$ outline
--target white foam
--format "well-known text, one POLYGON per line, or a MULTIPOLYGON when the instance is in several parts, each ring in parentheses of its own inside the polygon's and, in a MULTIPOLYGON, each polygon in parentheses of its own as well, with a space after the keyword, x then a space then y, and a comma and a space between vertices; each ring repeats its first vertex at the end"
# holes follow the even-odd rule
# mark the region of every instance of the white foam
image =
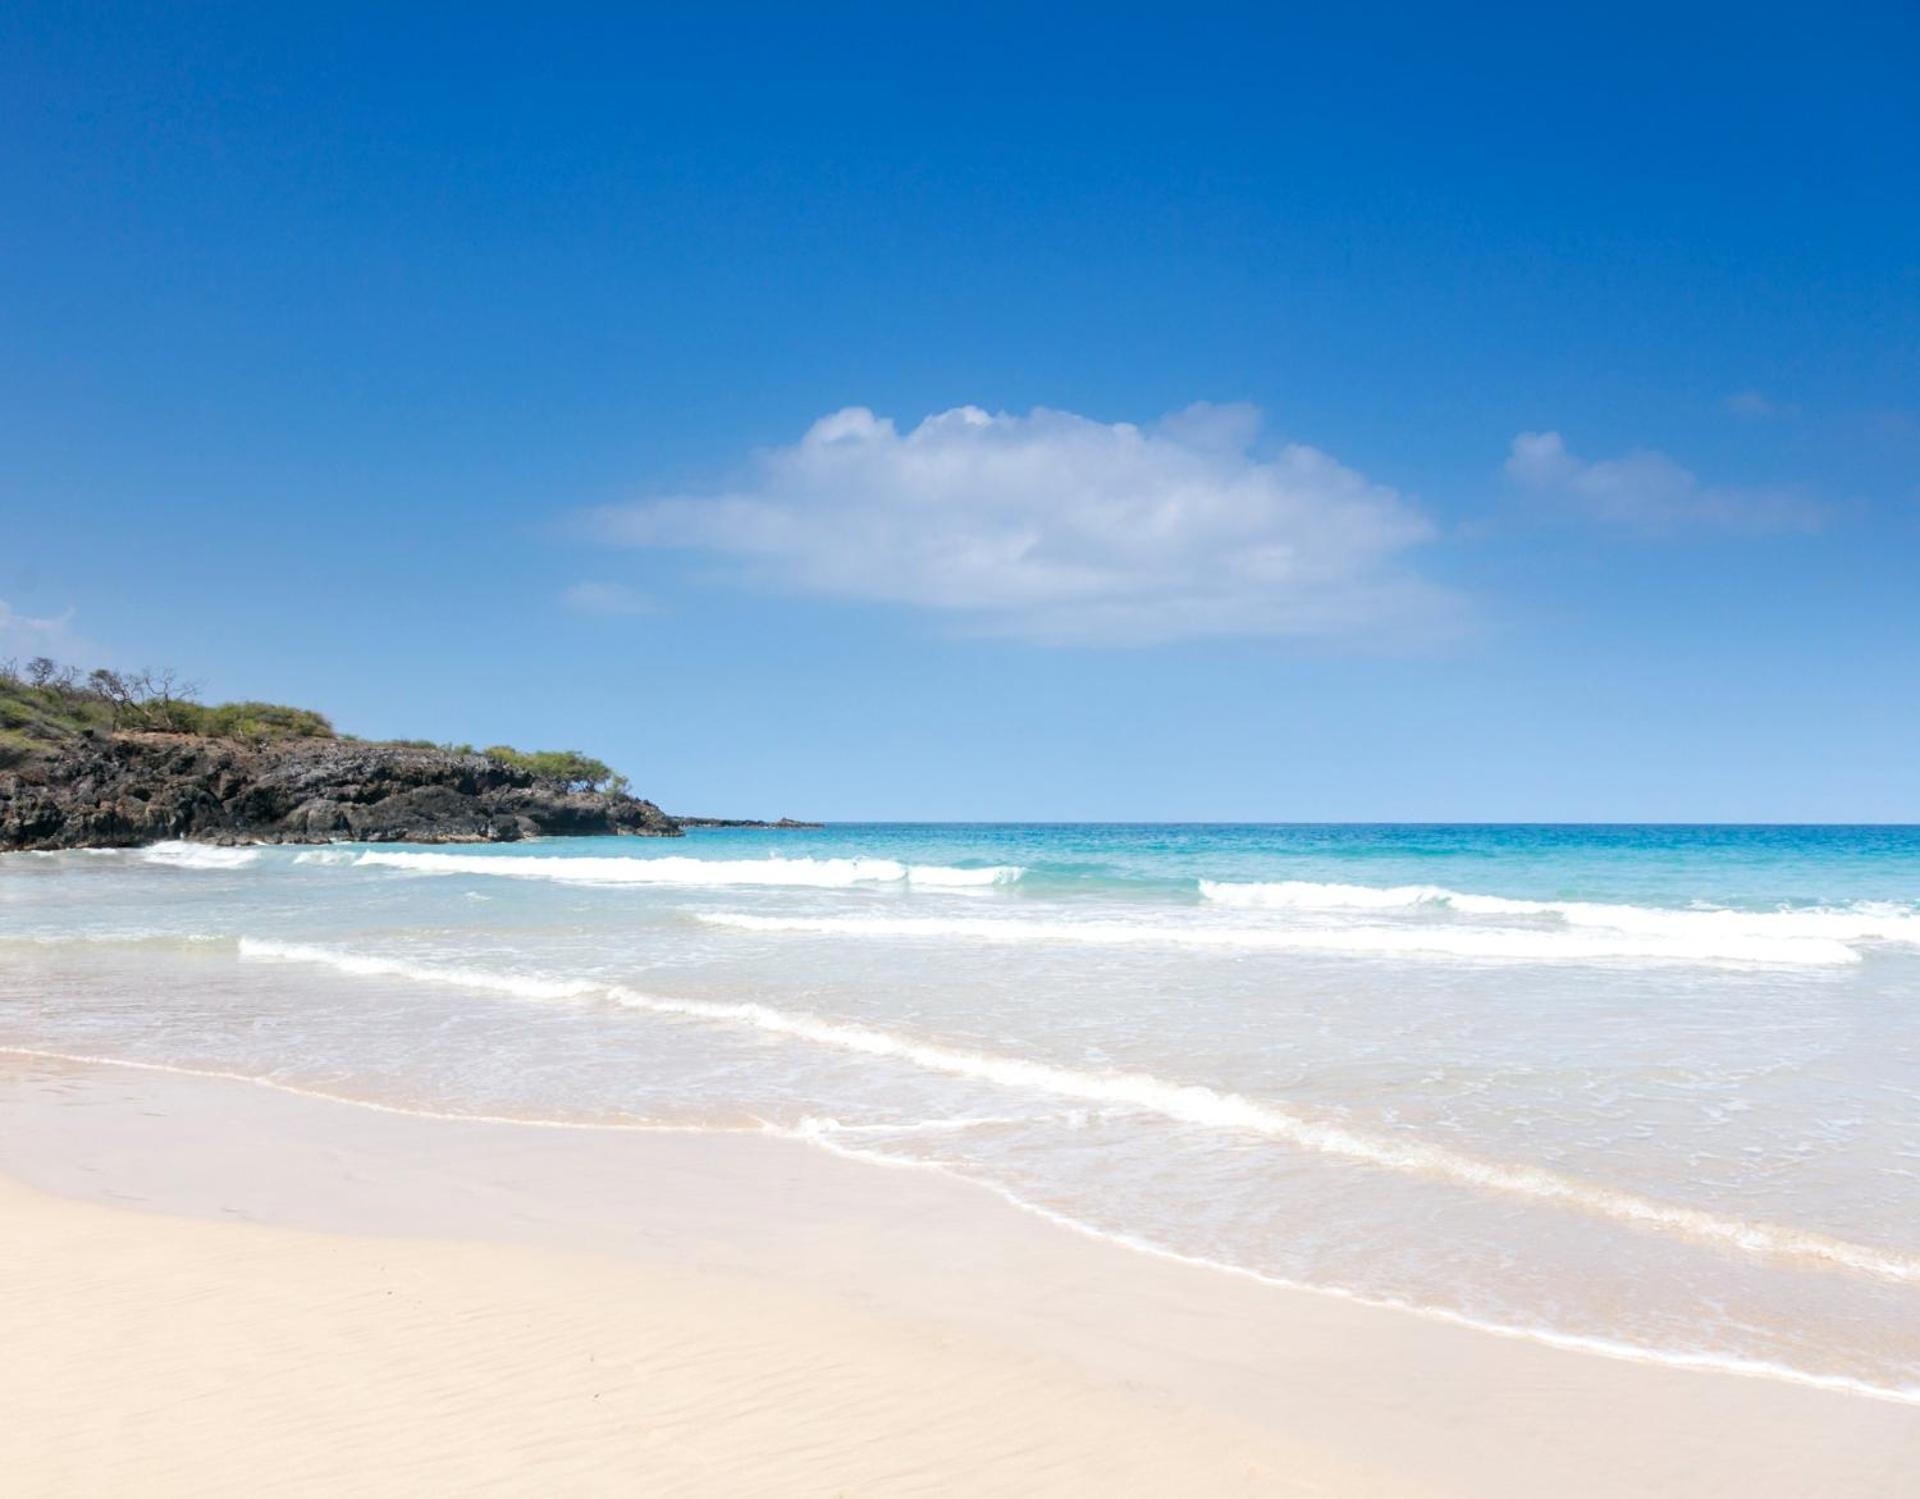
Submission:
POLYGON ((826 858, 770 856, 756 859, 718 860, 679 856, 653 857, 578 857, 369 851, 353 857, 356 865, 402 869, 419 873, 493 876, 577 884, 703 887, 740 886, 832 888, 901 883, 938 887, 972 887, 1011 883, 1024 872, 1015 865, 975 869, 940 866, 909 866, 893 859, 869 857, 826 858))
POLYGON ((303 945, 242 938, 241 956, 323 964, 347 973, 396 976, 536 999, 605 998, 634 1009, 748 1028, 863 1055, 895 1059, 928 1071, 1095 1104, 1128 1106, 1184 1125, 1264 1136, 1297 1149, 1374 1168, 1553 1205, 1758 1258, 1799 1259, 1895 1282, 1920 1283, 1920 1257, 1783 1226, 1731 1218, 1642 1196, 1534 1166, 1488 1161, 1424 1141, 1397 1135, 1377 1135, 1202 1085, 1175 1083, 1139 1073, 1091 1073, 1043 1061, 1001 1056, 910 1038, 863 1025, 753 1003, 682 999, 643 994, 624 986, 469 968, 445 968, 303 945))
POLYGON ((884 1168, 924 1170, 989 1193, 1013 1207, 1073 1233, 1133 1252, 1214 1273, 1225 1274, 1282 1290, 1319 1295, 1504 1338, 1610 1359, 1689 1371, 1773 1380, 1838 1394, 1920 1406, 1920 1386, 1879 1384, 1851 1376, 1810 1371, 1786 1364, 1700 1350, 1658 1348, 1617 1339, 1497 1321, 1399 1298, 1372 1295, 1341 1286, 1299 1281, 1228 1262, 1183 1252, 1135 1235, 1101 1228, 1029 1199, 995 1181, 957 1169, 942 1161, 897 1156, 842 1144, 833 1136, 853 1129, 831 1120, 803 1119, 797 1128, 766 1125, 766 1133, 807 1143, 841 1158, 884 1168))
POLYGON ((293 863, 305 865, 352 865, 358 856, 353 851, 324 849, 304 851, 296 855, 293 863))
POLYGON ((259 849, 250 847, 236 847, 202 844, 183 841, 169 841, 152 844, 138 851, 143 862, 170 867, 200 870, 224 870, 244 867, 258 861, 259 849))
POLYGON ((217 944, 230 940, 219 935, 146 928, 136 928, 116 931, 33 933, 0 932, 0 943, 68 947, 135 945, 198 945, 217 944))
POLYGON ((1340 910, 1399 909, 1443 901, 1450 892, 1431 886, 1409 886, 1385 888, 1292 881, 1261 883, 1225 882, 1201 879, 1198 883, 1202 896, 1223 905, 1267 909, 1340 910))
POLYGON ((417 964, 409 961, 355 953, 271 939, 241 937, 237 948, 242 959, 320 964, 346 974, 363 977, 397 977, 426 982, 449 984, 532 1000, 553 1001, 604 995, 608 986, 591 980, 555 978, 465 967, 417 964))
POLYGON ((1516 917, 1554 921, 1571 928, 1678 937, 1689 941, 1727 944, 1750 938, 1920 944, 1920 912, 1891 902, 1863 902, 1843 907, 1783 908, 1767 911, 1721 907, 1676 909, 1616 903, 1530 900, 1461 892, 1430 885, 1383 887, 1297 881, 1246 883, 1200 880, 1200 892, 1210 902, 1237 908, 1315 912, 1361 912, 1427 911, 1471 916, 1516 917))
POLYGON ((846 916, 840 917, 776 916, 729 912, 701 912, 702 922, 744 930, 857 938, 953 939, 974 942, 1108 946, 1167 946, 1249 951, 1285 951, 1535 962, 1645 961, 1730 965, 1769 964, 1826 966, 1859 963, 1860 955, 1845 943, 1827 938, 1766 936, 1741 933, 1721 938, 1690 933, 1647 933, 1483 927, 1443 924, 1284 926, 1212 923, 1181 919, 1129 921, 1003 917, 846 916))
POLYGON ((1026 871, 1021 866, 1003 865, 977 868, 913 865, 907 869, 910 884, 921 886, 966 889, 976 889, 1010 884, 1019 880, 1026 871))

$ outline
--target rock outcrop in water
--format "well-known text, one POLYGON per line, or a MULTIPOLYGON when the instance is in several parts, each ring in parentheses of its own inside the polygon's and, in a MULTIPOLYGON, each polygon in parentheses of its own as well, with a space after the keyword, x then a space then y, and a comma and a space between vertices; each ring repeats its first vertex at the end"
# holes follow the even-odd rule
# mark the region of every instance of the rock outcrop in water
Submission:
POLYGON ((684 829, 760 829, 783 830, 821 830, 825 824, 784 817, 773 820, 713 818, 675 814, 675 821, 684 829))
POLYGON ((187 734, 138 732, 82 735, 0 766, 0 850, 135 846, 170 838, 223 843, 356 841, 497 842, 542 835, 681 836, 681 824, 651 802, 619 792, 571 789, 485 755, 327 738, 300 738, 258 742, 187 734))

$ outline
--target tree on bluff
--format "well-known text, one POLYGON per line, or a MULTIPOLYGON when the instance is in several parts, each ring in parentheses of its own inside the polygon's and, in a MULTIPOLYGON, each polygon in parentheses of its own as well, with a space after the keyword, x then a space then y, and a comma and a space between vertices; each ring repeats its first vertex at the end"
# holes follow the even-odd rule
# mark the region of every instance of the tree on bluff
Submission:
POLYGON ((598 759, 573 750, 522 751, 510 746, 496 745, 482 751, 487 758, 525 771, 537 778, 558 783, 570 791, 607 791, 620 794, 629 794, 630 784, 626 778, 598 759))

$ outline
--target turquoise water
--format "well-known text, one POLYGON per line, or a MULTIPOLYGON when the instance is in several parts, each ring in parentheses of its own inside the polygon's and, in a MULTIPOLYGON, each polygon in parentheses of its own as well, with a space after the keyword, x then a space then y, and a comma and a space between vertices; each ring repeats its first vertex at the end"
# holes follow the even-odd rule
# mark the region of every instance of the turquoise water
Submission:
POLYGON ((504 847, 163 848, 0 858, 0 1045, 242 1076, 392 1108, 599 1125, 774 1130, 847 1155, 941 1168, 1078 1229, 1210 1266, 1601 1353, 1911 1400, 1920 1392, 1920 828, 845 826, 815 832, 716 830, 673 841, 555 840, 504 847))
MULTIPOLYGON (((1523 898, 1640 902, 1679 906, 1704 902, 1765 908, 1875 900, 1920 900, 1920 827, 1355 824, 1318 825, 1118 824, 867 824, 804 832, 739 829, 711 830, 699 834, 701 855, 851 857, 874 855, 922 865, 1013 864, 1026 868, 1021 891, 1194 895, 1197 879, 1298 880, 1379 885, 1437 884, 1523 898)), ((502 853, 590 856, 605 850, 597 840, 558 840, 502 853)))

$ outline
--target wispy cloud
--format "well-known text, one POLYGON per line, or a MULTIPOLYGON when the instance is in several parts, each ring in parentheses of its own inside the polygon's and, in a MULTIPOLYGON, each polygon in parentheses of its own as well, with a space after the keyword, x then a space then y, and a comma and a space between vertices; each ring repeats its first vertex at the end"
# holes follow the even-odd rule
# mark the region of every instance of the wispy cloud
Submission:
POLYGON ((563 606, 575 613, 606 616, 639 616, 659 613, 659 605, 648 596, 621 584, 583 580, 565 589, 560 598, 563 606))
POLYGON ((57 616, 37 617, 17 613, 5 600, 0 600, 0 661, 12 659, 24 660, 43 655, 57 659, 67 664, 90 664, 97 653, 72 630, 73 611, 69 610, 57 616))
POLYGON ((595 512, 598 533, 623 546, 695 548, 735 560, 749 584, 836 598, 910 605, 947 614, 964 628, 1048 642, 1136 645, 1199 637, 1276 636, 1392 640, 1435 628, 1458 610, 1457 599, 1413 570, 1409 558, 1434 528, 1407 500, 1311 447, 1291 443, 1257 454, 1258 413, 1250 407, 1202 404, 1146 426, 1098 421, 1041 407, 1024 416, 963 407, 936 414, 905 431, 865 408, 848 408, 819 419, 798 442, 757 453, 742 484, 714 494, 662 496, 595 512))
POLYGON ((1526 489, 1567 505, 1601 522, 1647 532, 1706 529, 1752 532, 1808 532, 1818 529, 1824 518, 1822 508, 1790 490, 1711 485, 1666 455, 1652 449, 1636 449, 1610 460, 1589 461, 1570 453, 1558 431, 1520 433, 1513 440, 1505 468, 1508 476, 1526 489))

